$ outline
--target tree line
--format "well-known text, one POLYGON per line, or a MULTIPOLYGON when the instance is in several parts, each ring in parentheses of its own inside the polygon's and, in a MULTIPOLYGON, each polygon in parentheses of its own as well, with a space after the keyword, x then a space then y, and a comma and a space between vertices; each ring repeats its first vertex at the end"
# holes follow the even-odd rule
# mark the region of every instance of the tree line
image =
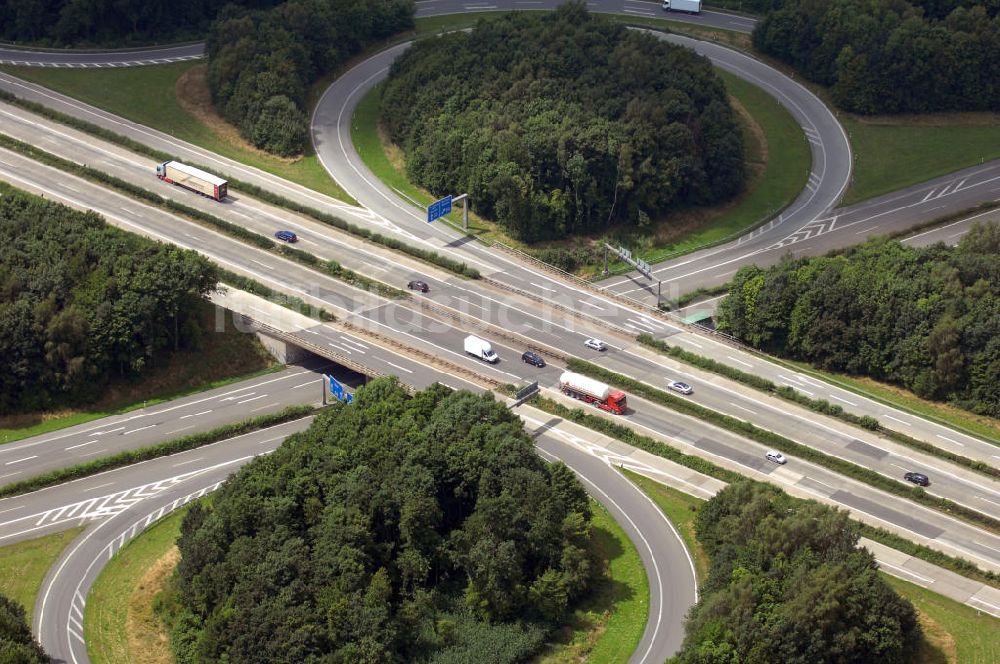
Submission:
POLYGON ((372 43, 413 26, 414 6, 412 0, 289 0, 267 10, 259 10, 233 5, 225 7, 212 24, 207 41, 209 64, 209 84, 216 108, 238 128, 243 137, 259 148, 280 155, 293 155, 305 151, 308 135, 307 94, 310 84, 321 75, 331 71, 372 43))
POLYGON ((4 41, 53 46, 81 46, 94 45, 117 46, 157 43, 202 38, 219 10, 226 4, 246 5, 261 8, 276 4, 281 0, 172 0, 168 2, 137 0, 92 1, 88 0, 12 0, 0 3, 0 36, 4 41))
POLYGON ((23 606, 4 595, 0 595, 0 662, 7 664, 47 664, 51 661, 39 644, 34 639, 23 606))
POLYGON ((194 252, 159 243, 110 227, 94 212, 80 212, 3 185, 0 189, 0 413, 34 411, 58 405, 72 405, 94 401, 111 375, 130 377, 139 375, 168 350, 193 345, 200 334, 194 308, 202 296, 216 286, 216 268, 194 252))
POLYGON ((746 267, 738 271, 718 312, 719 328, 760 349, 813 363, 822 368, 869 376, 901 385, 922 397, 947 401, 980 414, 1000 417, 1000 262, 1000 222, 976 224, 954 248, 941 244, 916 249, 882 237, 825 257, 784 260, 773 268, 746 267))
POLYGON ((404 148, 408 177, 437 194, 468 193, 477 212, 500 223, 511 235, 526 241, 561 238, 571 234, 599 231, 617 223, 642 226, 678 207, 716 203, 739 192, 743 184, 742 137, 722 83, 706 58, 587 12, 583 2, 567 2, 551 13, 517 12, 478 23, 474 30, 417 42, 394 62, 382 96, 381 119, 392 140, 404 148))
POLYGON ((709 576, 700 589, 701 597, 688 616, 682 650, 670 661, 674 664, 717 664, 721 662, 803 664, 901 664, 907 662, 920 632, 913 607, 879 575, 872 553, 857 548, 858 535, 846 512, 791 497, 771 485, 742 480, 728 486, 700 509, 695 521, 697 538, 710 558, 709 576))
POLYGON ((764 15, 752 34, 754 47, 793 66, 809 79, 830 87, 834 103, 842 109, 861 114, 924 113, 942 111, 1000 111, 1000 2, 989 0, 786 0, 781 7, 764 15))
POLYGON ((527 659, 588 588, 596 571, 589 539, 591 513, 586 493, 572 472, 562 463, 544 464, 518 418, 490 395, 476 395, 435 385, 410 398, 394 379, 383 377, 358 390, 351 405, 338 404, 322 412, 307 431, 288 438, 274 454, 255 459, 224 484, 209 507, 196 506, 185 516, 178 544, 181 554, 168 614, 177 661, 267 663, 515 662, 527 659))

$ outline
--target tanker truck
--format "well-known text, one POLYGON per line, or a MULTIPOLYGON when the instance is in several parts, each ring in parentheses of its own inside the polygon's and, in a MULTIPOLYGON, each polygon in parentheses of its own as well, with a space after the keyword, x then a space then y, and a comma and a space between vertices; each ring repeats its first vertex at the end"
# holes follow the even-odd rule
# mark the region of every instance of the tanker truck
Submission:
POLYGON ((626 396, 622 391, 612 388, 606 384, 583 375, 571 372, 563 372, 560 378, 560 387, 562 392, 572 397, 595 405, 600 408, 616 414, 625 414, 627 407, 626 396))

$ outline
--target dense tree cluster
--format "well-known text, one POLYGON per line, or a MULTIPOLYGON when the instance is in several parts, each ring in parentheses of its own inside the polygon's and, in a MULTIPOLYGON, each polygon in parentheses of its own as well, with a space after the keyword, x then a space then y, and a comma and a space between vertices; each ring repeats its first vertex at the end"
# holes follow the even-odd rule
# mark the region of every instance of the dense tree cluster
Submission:
POLYGON ((834 102, 846 110, 863 114, 921 113, 939 111, 1000 111, 1000 3, 995 0, 915 0, 911 3, 904 0, 787 0, 782 8, 766 15, 756 26, 752 42, 760 50, 792 65, 810 79, 830 87, 834 102))
POLYGON ((520 421, 490 395, 454 392, 437 384, 410 399, 394 379, 380 379, 357 391, 353 405, 339 404, 319 415, 308 431, 290 438, 271 456, 255 459, 220 489, 210 509, 195 507, 185 518, 178 544, 182 555, 175 580, 181 611, 175 618, 173 638, 179 662, 304 663, 519 662, 540 646, 548 628, 590 584, 595 566, 589 549, 589 500, 571 470, 561 463, 547 465, 538 457, 520 421))
POLYGON ((1000 223, 976 225, 953 249, 942 244, 916 249, 890 240, 876 239, 837 255, 809 259, 785 260, 773 268, 745 267, 736 274, 728 296, 719 307, 719 328, 758 348, 815 363, 822 367, 899 383, 923 397, 950 400, 963 407, 985 415, 1000 416, 1000 272, 1000 223))
POLYGON ((212 25, 207 44, 209 60, 209 83, 215 104, 225 117, 237 126, 244 137, 258 147, 282 156, 301 153, 306 145, 308 125, 305 113, 308 87, 320 75, 332 70, 371 43, 413 26, 414 6, 412 0, 290 0, 268 10, 258 11, 236 6, 226 7, 212 25))
POLYGON ((683 648, 673 661, 677 664, 718 664, 722 662, 748 664, 868 664, 902 664, 918 632, 914 607, 901 597, 879 576, 872 554, 856 547, 858 536, 846 513, 812 502, 797 500, 767 484, 744 481, 728 486, 701 509, 696 520, 697 538, 711 559, 709 575, 701 590, 701 598, 689 615, 683 648))
POLYGON ((528 242, 599 230, 615 222, 643 225, 677 206, 715 203, 740 191, 743 181, 742 137, 722 83, 704 57, 588 13, 582 2, 569 2, 550 14, 514 13, 492 21, 481 21, 471 33, 456 33, 415 44, 395 62, 383 94, 382 119, 393 141, 404 148, 409 177, 436 193, 468 192, 477 212, 500 222, 511 234, 528 242))
POLYGON ((183 38, 202 38, 219 9, 226 4, 246 5, 259 8, 276 4, 282 0, 173 0, 169 2, 159 2, 148 0, 10 0, 0 3, 0 38, 6 41, 66 46, 162 43, 183 38))
POLYGON ((48 664, 50 659, 34 639, 23 607, 4 595, 0 595, 0 662, 7 664, 48 664))
POLYGON ((108 375, 130 376, 141 373, 159 351, 191 344, 200 332, 192 315, 198 299, 216 285, 216 270, 196 253, 155 242, 109 227, 97 214, 80 212, 4 186, 0 192, 0 413, 34 410, 58 404, 87 402, 96 398, 108 375))

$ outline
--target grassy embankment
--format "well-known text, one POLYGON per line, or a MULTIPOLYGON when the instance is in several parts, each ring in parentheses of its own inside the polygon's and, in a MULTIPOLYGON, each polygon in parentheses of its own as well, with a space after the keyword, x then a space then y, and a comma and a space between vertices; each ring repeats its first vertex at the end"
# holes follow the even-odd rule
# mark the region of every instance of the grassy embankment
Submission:
MULTIPOLYGON (((94 662, 173 662, 164 643, 164 628, 154 609, 157 595, 166 587, 178 555, 174 544, 180 531, 182 511, 160 521, 122 549, 102 571, 88 598, 85 627, 89 653, 94 662)), ((593 502, 593 543, 609 575, 577 609, 569 622, 538 661, 544 664, 560 664, 579 661, 583 656, 592 663, 624 661, 640 639, 646 622, 649 593, 646 575, 637 551, 625 534, 602 506, 593 502)))
POLYGON ((113 380, 103 396, 90 406, 45 413, 13 416, 0 418, 0 444, 6 443, 76 425, 104 417, 142 408, 278 370, 282 367, 270 357, 254 336, 236 330, 227 316, 224 331, 216 332, 215 306, 205 301, 199 314, 202 331, 201 348, 194 350, 183 350, 171 354, 169 360, 160 366, 155 366, 138 380, 113 380))
MULTIPOLYGON (((965 605, 921 587, 885 574, 888 582, 917 608, 924 636, 914 645, 909 664, 988 664, 1000 660, 1000 621, 965 605)), ((623 471, 625 475, 639 486, 660 508, 679 531, 695 561, 700 581, 704 580, 709 561, 694 536, 694 519, 703 501, 631 472, 623 471)))
POLYGON ((46 574, 65 548, 83 531, 83 527, 78 527, 41 537, 12 544, 0 548, 0 593, 22 605, 30 623, 32 616, 36 598, 46 574))

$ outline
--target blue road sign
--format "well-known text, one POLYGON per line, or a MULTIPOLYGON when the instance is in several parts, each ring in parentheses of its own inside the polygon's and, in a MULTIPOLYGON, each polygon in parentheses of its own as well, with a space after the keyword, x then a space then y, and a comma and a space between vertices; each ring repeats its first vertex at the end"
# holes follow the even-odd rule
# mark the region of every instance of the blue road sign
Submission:
POLYGON ((342 385, 332 376, 328 376, 330 385, 330 390, 332 395, 339 400, 343 400, 344 391, 342 385))
POLYGON ((429 205, 427 209, 428 213, 428 223, 432 222, 438 218, 442 217, 448 214, 452 211, 452 196, 450 195, 429 205))

